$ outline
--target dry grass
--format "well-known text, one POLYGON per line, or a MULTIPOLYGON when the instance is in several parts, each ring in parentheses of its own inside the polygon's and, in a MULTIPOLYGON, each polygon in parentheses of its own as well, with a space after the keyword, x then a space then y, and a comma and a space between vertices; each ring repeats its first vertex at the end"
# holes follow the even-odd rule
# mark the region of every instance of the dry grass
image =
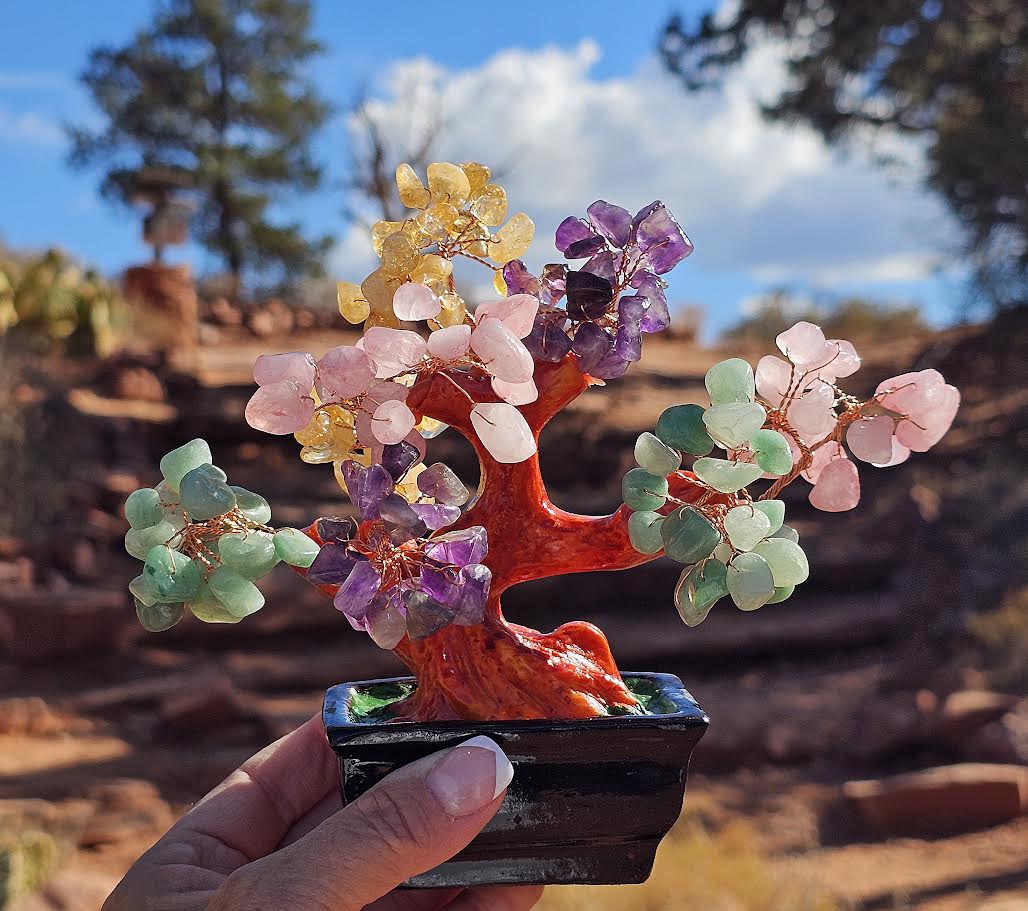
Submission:
POLYGON ((31 831, 12 836, 5 836, 0 843, 0 911, 4 909, 18 897, 29 894, 42 884, 57 866, 60 852, 53 838, 43 832, 31 831))
POLYGON ((733 822, 712 835, 696 821, 681 822, 659 848, 653 873, 648 881, 642 885, 613 887, 550 887, 537 907, 541 911, 836 911, 838 904, 817 884, 779 876, 771 868, 751 827, 744 822, 733 822))

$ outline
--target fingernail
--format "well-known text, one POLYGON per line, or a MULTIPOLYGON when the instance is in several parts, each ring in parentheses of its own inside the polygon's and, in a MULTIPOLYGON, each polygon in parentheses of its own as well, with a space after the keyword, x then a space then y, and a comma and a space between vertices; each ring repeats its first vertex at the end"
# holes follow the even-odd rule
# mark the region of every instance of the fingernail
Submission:
POLYGON ((426 785, 450 816, 463 816, 478 811, 489 804, 504 791, 513 778, 514 768, 499 745, 487 736, 477 736, 448 751, 430 771, 426 779, 426 785))

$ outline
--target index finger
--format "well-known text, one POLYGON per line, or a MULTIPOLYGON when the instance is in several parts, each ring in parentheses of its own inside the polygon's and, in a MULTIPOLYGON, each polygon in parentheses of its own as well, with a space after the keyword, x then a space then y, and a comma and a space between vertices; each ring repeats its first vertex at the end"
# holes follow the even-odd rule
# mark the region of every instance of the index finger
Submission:
POLYGON ((183 831, 211 837, 239 852, 250 862, 275 850, 291 827, 327 795, 339 787, 338 762, 328 743, 320 714, 249 759, 199 802, 173 827, 180 836, 183 831))

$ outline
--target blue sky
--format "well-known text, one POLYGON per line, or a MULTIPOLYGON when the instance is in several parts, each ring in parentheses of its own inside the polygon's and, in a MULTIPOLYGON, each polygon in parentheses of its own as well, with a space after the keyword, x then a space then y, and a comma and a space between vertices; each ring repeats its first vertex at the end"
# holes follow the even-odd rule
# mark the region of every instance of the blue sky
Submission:
MULTIPOLYGON (((511 204, 532 214, 540 228, 529 264, 549 262, 552 225, 600 196, 636 209, 658 196, 666 200, 697 245, 697 253, 674 275, 672 299, 706 307, 708 334, 730 322, 763 290, 780 284, 817 294, 865 293, 881 299, 918 299, 936 322, 952 315, 961 293, 959 269, 942 268, 955 233, 941 205, 916 188, 917 152, 910 167, 890 175, 873 168, 859 148, 846 154, 827 149, 810 133, 765 125, 756 113, 753 100, 781 84, 781 51, 768 44, 718 93, 688 97, 657 66, 652 48, 671 5, 612 2, 526 2, 505 6, 505 16, 480 3, 412 4, 381 5, 324 0, 315 3, 315 32, 328 49, 312 70, 322 94, 342 109, 362 86, 376 99, 375 115, 399 150, 411 128, 410 87, 451 126, 439 144, 439 158, 477 159, 506 166, 511 204)), ((136 215, 99 200, 96 173, 70 170, 60 124, 96 116, 76 79, 93 45, 123 42, 148 20, 150 0, 55 1, 15 5, 5 14, 5 53, 0 65, 0 240, 18 248, 58 245, 112 273, 145 256, 136 215)), ((340 238, 330 260, 333 277, 361 279, 370 257, 360 231, 344 222, 342 188, 350 132, 341 110, 317 139, 317 154, 328 170, 327 186, 314 197, 290 200, 283 210, 312 228, 340 238)), ((202 271, 213 263, 191 246, 176 253, 202 271)))

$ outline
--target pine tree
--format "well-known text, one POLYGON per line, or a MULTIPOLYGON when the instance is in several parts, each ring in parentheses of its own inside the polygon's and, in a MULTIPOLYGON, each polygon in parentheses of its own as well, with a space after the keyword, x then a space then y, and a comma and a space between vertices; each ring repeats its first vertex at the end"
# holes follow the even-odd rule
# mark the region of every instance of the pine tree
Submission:
POLYGON ((122 48, 95 48, 81 79, 108 122, 102 129, 71 128, 72 162, 78 166, 99 165, 107 168, 101 187, 104 195, 120 203, 131 203, 135 176, 141 167, 169 169, 189 178, 198 202, 191 221, 196 239, 223 261, 237 292, 243 279, 288 281, 303 274, 317 274, 330 238, 307 238, 298 224, 274 220, 268 210, 288 192, 316 190, 323 173, 310 154, 309 142, 330 111, 302 73, 304 65, 322 49, 310 36, 311 12, 309 0, 167 0, 158 7, 151 25, 122 48))

